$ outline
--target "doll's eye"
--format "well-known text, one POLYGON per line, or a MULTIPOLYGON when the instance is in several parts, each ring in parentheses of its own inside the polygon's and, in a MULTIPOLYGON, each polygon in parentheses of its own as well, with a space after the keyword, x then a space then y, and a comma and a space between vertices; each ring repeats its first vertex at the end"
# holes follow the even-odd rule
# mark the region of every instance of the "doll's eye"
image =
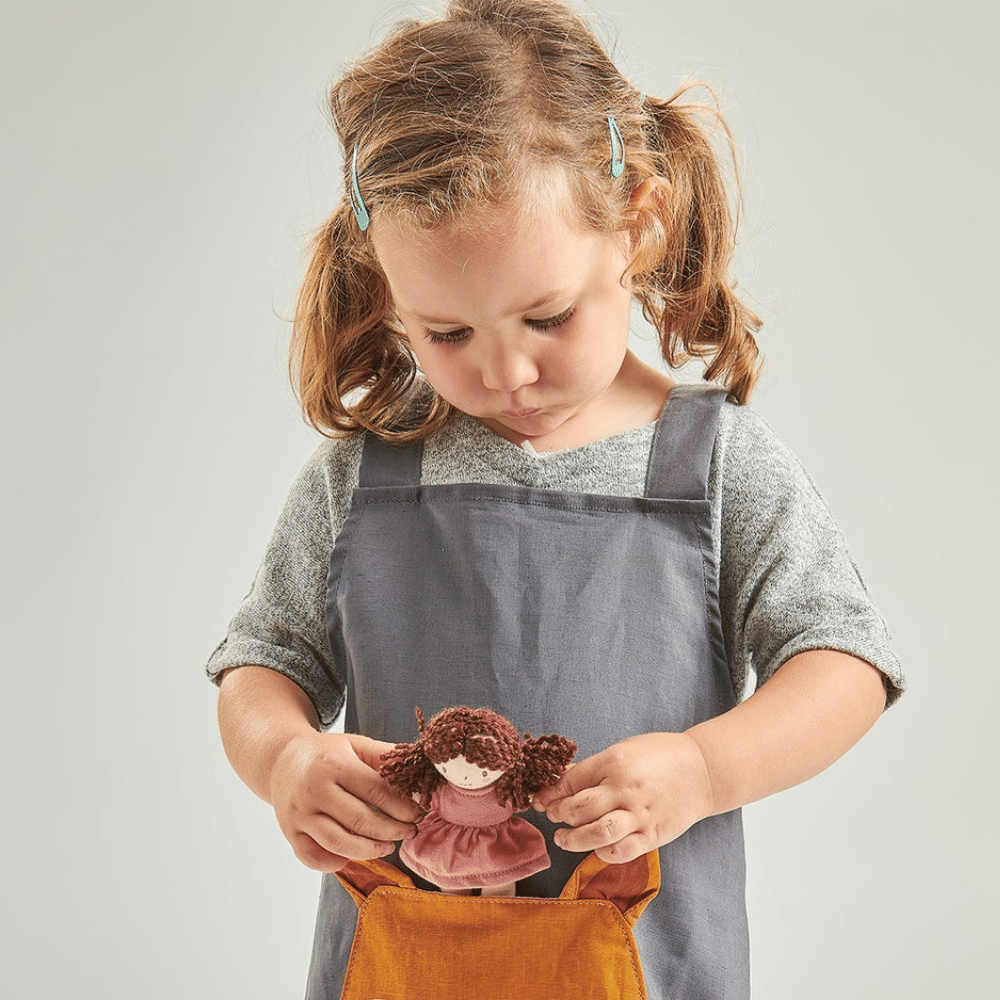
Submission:
POLYGON ((488 775, 488 771, 484 770, 480 773, 482 773, 482 777, 486 778, 488 775))

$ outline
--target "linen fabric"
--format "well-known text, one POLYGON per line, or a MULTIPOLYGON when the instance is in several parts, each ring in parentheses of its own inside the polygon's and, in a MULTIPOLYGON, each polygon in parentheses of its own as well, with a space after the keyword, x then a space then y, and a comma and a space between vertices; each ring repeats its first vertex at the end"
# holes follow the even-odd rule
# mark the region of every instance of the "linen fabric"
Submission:
MULTIPOLYGON (((430 714, 453 704, 489 705, 526 730, 563 732, 578 742, 581 758, 633 733, 684 729, 733 706, 753 676, 762 684, 785 659, 807 648, 837 648, 865 658, 886 673, 891 701, 904 683, 884 624, 821 497, 798 463, 752 411, 723 404, 720 392, 678 385, 656 425, 548 457, 529 455, 463 416, 420 448, 393 449, 373 437, 324 444, 298 479, 255 584, 208 668, 214 677, 227 666, 256 662, 283 671, 308 692, 325 723, 331 722, 349 691, 344 728, 393 742, 410 735, 414 703, 430 714)), ((651 996, 691 999, 749 996, 740 816, 738 811, 703 821, 661 851, 665 888, 635 933, 651 996)), ((335 879, 325 878, 307 997, 313 1000, 338 994, 355 921, 352 905, 335 879)), ((532 817, 549 844, 553 867, 526 880, 518 891, 543 898, 557 895, 577 859, 555 848, 545 819, 532 817)))
MULTIPOLYGON (((735 690, 744 696, 763 684, 786 659, 809 648, 830 648, 850 653, 875 665, 887 678, 887 707, 896 701, 906 684, 887 626, 863 575, 823 496, 797 458, 753 407, 727 403, 721 408, 706 493, 712 510, 712 543, 718 565, 723 635, 735 690)), ((325 602, 330 553, 346 519, 358 478, 364 435, 322 440, 293 482, 251 586, 206 665, 209 678, 217 682, 226 669, 245 664, 261 664, 290 676, 310 697, 325 727, 334 723, 344 706, 345 685, 333 662, 326 633, 325 602)), ((472 418, 460 413, 440 432, 424 443, 420 483, 434 485, 476 482, 627 497, 643 495, 655 425, 638 428, 579 448, 537 455, 500 438, 472 418)))
MULTIPOLYGON (((385 740, 409 728, 413 705, 433 714, 453 704, 487 705, 528 731, 571 734, 584 758, 630 736, 662 730, 680 731, 732 708, 737 701, 725 657, 706 483, 723 390, 680 386, 672 390, 656 428, 648 468, 650 489, 667 483, 678 496, 632 498, 481 484, 421 485, 422 445, 396 448, 369 434, 349 515, 333 547, 328 576, 326 616, 331 652, 347 683, 345 731, 385 740)), ((741 817, 735 811, 703 820, 660 852, 663 892, 651 902, 634 935, 650 998, 700 1000, 750 995, 741 817)), ((312 1000, 337 992, 355 907, 334 877, 324 880, 307 997, 312 1000)), ((526 816, 544 835, 552 865, 517 882, 519 896, 557 898, 580 859, 556 847, 551 822, 531 810, 526 816)), ((400 939, 401 959, 421 942, 400 939)), ((436 928, 428 928, 432 941, 443 943, 436 928)))
POLYGON ((358 928, 345 977, 343 1000, 411 1000, 427 996, 440 1000, 493 1000, 497 997, 540 1000, 571 996, 575 1000, 647 1000, 646 992, 632 929, 659 887, 658 855, 654 851, 625 865, 605 865, 593 854, 581 862, 558 899, 457 897, 419 891, 405 875, 381 861, 350 862, 337 876, 359 908, 358 928), (399 941, 415 942, 410 948, 400 949, 399 941))

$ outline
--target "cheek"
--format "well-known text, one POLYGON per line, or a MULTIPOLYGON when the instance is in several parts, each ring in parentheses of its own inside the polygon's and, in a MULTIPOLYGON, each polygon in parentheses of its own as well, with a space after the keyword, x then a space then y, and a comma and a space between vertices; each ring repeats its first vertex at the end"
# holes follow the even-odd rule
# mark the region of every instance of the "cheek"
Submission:
POLYGON ((430 351, 424 350, 417 358, 419 366, 427 378, 439 393, 446 397, 450 394, 469 392, 474 374, 454 351, 445 351, 432 347, 430 351))
POLYGON ((599 326, 581 332, 581 336, 551 355, 549 369, 550 377, 569 382, 601 382, 618 371, 628 348, 628 327, 618 332, 599 326))
POLYGON ((449 364, 446 346, 433 344, 420 335, 416 337, 410 335, 408 339, 408 344, 421 370, 433 382, 440 380, 447 379, 449 372, 454 372, 454 365, 449 364))

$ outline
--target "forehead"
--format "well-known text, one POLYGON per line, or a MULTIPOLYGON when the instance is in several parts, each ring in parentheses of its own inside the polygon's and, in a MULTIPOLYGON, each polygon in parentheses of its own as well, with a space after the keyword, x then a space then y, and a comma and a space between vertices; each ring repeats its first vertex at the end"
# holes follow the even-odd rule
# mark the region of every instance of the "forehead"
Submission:
POLYGON ((374 248, 398 308, 429 319, 459 320, 471 307, 502 315, 524 311, 560 295, 578 291, 609 265, 609 249, 617 244, 613 237, 581 226, 561 207, 555 206, 529 214, 499 207, 482 208, 460 224, 419 231, 386 216, 373 223, 371 233, 374 248))

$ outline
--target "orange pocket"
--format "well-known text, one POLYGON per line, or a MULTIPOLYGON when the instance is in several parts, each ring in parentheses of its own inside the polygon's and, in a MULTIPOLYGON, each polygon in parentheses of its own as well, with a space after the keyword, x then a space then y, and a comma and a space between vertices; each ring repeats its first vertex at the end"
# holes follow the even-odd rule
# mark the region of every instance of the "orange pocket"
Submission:
POLYGON ((358 922, 341 1000, 465 1000, 502 998, 506 1000, 646 1000, 646 990, 631 928, 659 888, 659 859, 655 851, 622 865, 608 865, 592 854, 579 865, 558 899, 455 896, 420 890, 399 870, 383 861, 351 862, 337 875, 359 906, 358 922))

